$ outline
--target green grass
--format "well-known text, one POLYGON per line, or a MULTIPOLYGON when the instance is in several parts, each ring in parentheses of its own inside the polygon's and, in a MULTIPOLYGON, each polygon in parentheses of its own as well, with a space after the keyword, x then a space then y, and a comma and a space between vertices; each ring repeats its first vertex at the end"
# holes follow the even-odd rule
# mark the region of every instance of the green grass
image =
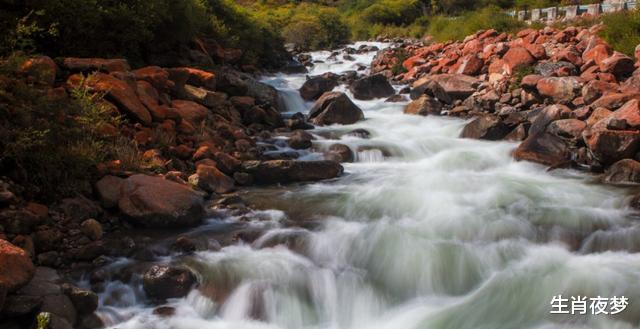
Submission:
POLYGON ((630 56, 634 57, 635 50, 636 46, 640 44, 640 10, 635 10, 633 11, 619 12, 603 15, 602 19, 605 27, 600 34, 612 47, 614 49, 630 56))

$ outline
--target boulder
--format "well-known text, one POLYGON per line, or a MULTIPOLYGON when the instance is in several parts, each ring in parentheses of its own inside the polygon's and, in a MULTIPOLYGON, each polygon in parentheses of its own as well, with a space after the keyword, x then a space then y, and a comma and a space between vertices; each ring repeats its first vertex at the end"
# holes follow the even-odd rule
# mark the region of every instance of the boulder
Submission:
POLYGON ((637 153, 640 148, 640 132, 629 130, 612 130, 607 128, 606 118, 597 123, 592 127, 585 130, 582 135, 585 143, 594 157, 605 165, 610 164, 625 158, 631 158, 637 153))
POLYGON ((557 105, 552 105, 545 108, 536 115, 532 122, 529 132, 529 134, 534 135, 543 132, 550 123, 556 120, 569 118, 572 112, 569 108, 563 105, 555 104, 557 105))
POLYGON ((519 67, 527 66, 533 64, 536 60, 526 48, 522 47, 512 47, 505 53, 502 59, 508 66, 511 72, 512 72, 519 67))
POLYGON ((384 75, 380 74, 377 74, 369 76, 354 81, 349 88, 356 99, 363 100, 369 100, 379 98, 389 97, 395 93, 394 88, 389 83, 384 75))
POLYGON ((92 240, 100 240, 103 234, 103 229, 101 223, 94 219, 87 219, 81 223, 81 229, 84 234, 92 240))
POLYGON ((480 139, 489 140, 503 140, 513 129, 497 116, 489 115, 483 115, 477 117, 465 126, 461 133, 462 138, 480 139))
POLYGON ((20 66, 20 71, 35 79, 35 80, 46 84, 52 86, 55 82, 57 74, 59 69, 55 62, 51 58, 47 56, 39 56, 30 58, 23 62, 20 66))
POLYGON ((479 58, 477 54, 470 54, 459 59, 458 63, 458 67, 455 73, 473 76, 479 74, 482 70, 484 66, 484 61, 479 58))
POLYGON ((422 95, 421 97, 407 104, 404 110, 404 114, 409 114, 420 115, 425 116, 430 114, 437 115, 441 113, 442 108, 442 104, 437 100, 427 95, 422 95))
POLYGON ((186 296, 197 283, 197 277, 188 269, 183 267, 160 265, 154 265, 143 275, 143 287, 147 297, 153 300, 163 300, 171 298, 180 298, 186 296))
POLYGON ((203 196, 199 193, 184 185, 158 177, 138 174, 130 177, 123 181, 121 188, 121 194, 118 204, 120 211, 134 224, 146 227, 180 227, 198 224, 201 220, 204 213, 203 202, 203 196))
POLYGON ((13 292, 25 285, 31 280, 35 272, 35 268, 28 253, 24 250, 15 246, 7 241, 0 239, 0 284, 9 292, 13 292))
POLYGON ((133 71, 136 80, 141 80, 146 82, 150 84, 158 90, 163 91, 167 91, 174 87, 174 82, 169 79, 169 73, 167 70, 157 66, 149 66, 147 67, 141 68, 133 71))
POLYGON ((545 97, 551 98, 553 101, 561 103, 569 103, 579 95, 580 96, 582 84, 580 79, 576 77, 548 77, 538 80, 536 87, 539 94, 545 97))
POLYGON ((589 62, 590 60, 594 61, 596 65, 600 65, 605 59, 609 58, 612 52, 610 47, 605 44, 599 44, 587 50, 582 54, 582 58, 585 63, 589 62))
POLYGON ((172 106, 182 119, 190 123, 194 126, 198 126, 206 118, 209 111, 207 108, 197 103, 191 101, 181 100, 175 100, 172 102, 172 106))
POLYGON ((614 184, 640 184, 640 162, 632 159, 624 159, 615 163, 608 168, 602 178, 605 183, 614 184))
POLYGON ((316 100, 326 92, 333 90, 338 84, 339 76, 333 73, 329 72, 322 75, 312 77, 306 80, 305 82, 299 90, 300 96, 305 100, 309 101, 316 100))
POLYGON ((89 290, 82 289, 77 287, 65 284, 63 286, 63 291, 69 298, 73 304, 77 312, 84 315, 93 313, 98 307, 99 303, 99 299, 97 294, 89 290))
POLYGON ((312 145, 312 140, 315 138, 311 134, 303 130, 295 130, 291 135, 288 141, 289 146, 294 149, 309 149, 312 145))
POLYGON ((130 67, 126 59, 112 59, 90 58, 64 58, 62 66, 66 69, 73 72, 91 72, 98 71, 110 73, 111 72, 119 72, 130 71, 130 67))
POLYGON ((625 122, 625 127, 636 130, 640 129, 640 100, 636 99, 633 99, 624 104, 624 105, 607 117, 607 120, 619 120, 625 122))
POLYGON ((305 161, 283 160, 272 160, 268 161, 247 161, 242 164, 242 171, 252 175, 256 183, 261 184, 287 183, 309 181, 315 181, 333 178, 340 176, 343 172, 343 168, 338 162, 332 161, 305 161))
POLYGON ((569 150, 569 145, 563 138, 547 132, 544 132, 533 135, 531 135, 523 141, 513 153, 513 156, 518 160, 524 160, 538 163, 553 167, 564 166, 570 164, 571 154, 569 150))
POLYGON ((601 72, 609 73, 613 74, 616 78, 620 80, 626 77, 631 75, 635 69, 635 61, 628 56, 619 52, 614 52, 613 55, 603 60, 599 63, 599 67, 601 72))
POLYGON ((619 108, 623 105, 629 101, 633 99, 640 99, 640 93, 634 92, 630 93, 613 93, 605 95, 599 98, 590 105, 594 108, 598 108, 602 107, 610 110, 614 110, 619 108))
POLYGON ((106 93, 106 98, 118 106, 119 109, 134 119, 146 125, 150 125, 152 121, 152 116, 139 99, 137 93, 130 84, 111 75, 100 73, 96 73, 83 81, 83 77, 79 75, 74 75, 69 78, 68 84, 71 86, 78 86, 83 82, 93 89, 99 92, 106 93))
POLYGON ((108 208, 114 208, 118 206, 118 203, 121 196, 121 186, 125 179, 119 177, 113 176, 106 176, 101 179, 95 184, 95 189, 96 193, 100 200, 103 207, 108 208))
MULTIPOLYGON (((412 88, 418 91, 422 90, 421 94, 428 89, 431 90, 432 95, 442 101, 449 104, 456 100, 463 100, 472 95, 476 90, 480 83, 480 80, 470 76, 459 74, 441 74, 439 75, 427 76, 418 80, 412 84, 412 88), (434 85, 431 81, 438 83, 434 85)), ((412 98, 417 93, 412 90, 412 98)))
POLYGON ((575 65, 569 62, 563 61, 559 61, 557 62, 543 62, 536 65, 534 70, 536 74, 540 75, 544 77, 550 77, 556 75, 560 71, 566 71, 570 75, 575 75, 579 72, 575 65))
POLYGON ((562 119, 551 122, 547 127, 546 130, 550 133, 560 137, 568 138, 572 139, 575 138, 579 138, 586 127, 586 123, 584 121, 576 119, 562 119))
POLYGON ((332 145, 331 145, 325 154, 325 159, 341 163, 346 163, 354 161, 354 156, 352 150, 348 146, 344 144, 337 143, 332 145))
POLYGON ((609 93, 614 93, 617 89, 617 85, 615 84, 599 80, 593 80, 586 83, 582 89, 581 94, 584 100, 585 104, 590 104, 592 103, 602 96, 609 93))
POLYGON ((207 165, 198 165, 195 173, 188 178, 190 184, 210 193, 215 193, 222 194, 232 192, 235 188, 235 184, 233 179, 227 176, 215 167, 207 165))
POLYGON ((315 124, 320 125, 343 124, 352 124, 364 119, 364 114, 360 108, 351 101, 347 95, 341 92, 327 92, 318 99, 309 113, 310 120, 315 124))

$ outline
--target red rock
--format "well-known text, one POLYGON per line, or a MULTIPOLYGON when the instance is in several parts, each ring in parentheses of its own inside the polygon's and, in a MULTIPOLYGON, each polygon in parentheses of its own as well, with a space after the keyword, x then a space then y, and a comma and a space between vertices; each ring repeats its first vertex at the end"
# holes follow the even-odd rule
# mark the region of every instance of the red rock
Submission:
POLYGON ((613 112, 605 108, 601 107, 599 107, 594 110, 586 121, 586 122, 588 126, 592 126, 601 120, 609 116, 613 112))
POLYGON ((524 38, 532 34, 537 34, 537 30, 531 28, 527 28, 527 29, 522 30, 517 33, 517 37, 522 38, 524 38))
POLYGON ((569 46, 557 52, 553 57, 556 61, 565 61, 569 62, 578 67, 583 66, 584 62, 579 52, 575 48, 574 46, 569 46))
POLYGON ((635 69, 635 61, 626 55, 619 52, 614 52, 613 55, 601 61, 599 64, 600 71, 604 73, 609 73, 613 74, 616 78, 620 78, 628 76, 632 74, 635 69))
POLYGON ((580 93, 582 85, 581 84, 581 79, 574 77, 549 77, 538 80, 536 87, 540 95, 551 98, 556 102, 563 102, 567 103, 572 101, 580 93))
POLYGON ((219 194, 228 193, 234 190, 235 188, 234 180, 223 173, 214 166, 201 165, 197 167, 196 173, 189 177, 189 183, 205 191, 212 193, 217 193, 219 194))
MULTIPOLYGON (((118 107, 122 111, 138 121, 146 125, 150 125, 152 121, 151 115, 147 109, 139 99, 135 91, 128 83, 108 74, 100 73, 96 73, 84 81, 88 86, 99 92, 107 93, 107 98, 114 102, 118 107)), ((77 86, 83 82, 83 77, 79 75, 72 75, 67 82, 69 86, 77 86)))
POLYGON ((155 88, 163 91, 167 91, 174 87, 174 82, 169 79, 169 72, 165 69, 155 66, 151 66, 132 71, 135 76, 136 80, 143 80, 151 84, 155 88))
POLYGON ((47 56, 39 56, 30 58, 23 62, 20 66, 20 71, 36 79, 36 80, 49 85, 53 85, 55 81, 59 69, 55 62, 51 58, 47 56))
POLYGON ((32 279, 35 272, 35 268, 27 252, 22 249, 17 247, 5 240, 0 239, 0 286, 4 286, 9 292, 13 292, 25 285, 32 279))
POLYGON ((489 65, 488 72, 490 74, 502 74, 500 75, 510 74, 511 70, 510 72, 509 66, 504 60, 500 59, 496 59, 489 65))
POLYGON ((606 94, 615 92, 617 89, 617 85, 598 80, 592 80, 587 83, 582 89, 582 95, 585 103, 590 104, 602 96, 606 94))
POLYGON ((320 125, 343 124, 352 124, 363 119, 364 119, 364 114, 360 108, 352 102, 346 94, 339 92, 327 92, 320 97, 309 112, 309 117, 313 122, 315 124, 320 125))
POLYGON ((509 49, 502 59, 506 62, 512 73, 517 67, 523 66, 527 66, 535 63, 535 59, 527 49, 522 47, 516 47, 509 49))
POLYGON ((170 74, 174 75, 178 72, 180 72, 180 75, 185 74, 188 76, 186 83, 199 87, 207 89, 211 91, 216 91, 216 74, 199 69, 187 67, 178 68, 169 69, 170 74))
POLYGON ((605 58, 609 58, 612 52, 611 48, 605 44, 599 44, 586 51, 582 54, 582 58, 584 62, 588 62, 590 60, 594 60, 597 65, 600 65, 605 58))
POLYGON ((173 100, 172 105, 173 109, 179 114, 182 119, 189 122, 193 127, 197 126, 206 118, 209 111, 207 108, 197 103, 191 101, 179 100, 173 100))
POLYGON ((200 222, 204 214, 203 201, 203 196, 187 186, 158 177, 142 175, 133 175, 122 183, 121 194, 118 204, 120 211, 134 224, 147 227, 176 227, 191 226, 200 222))
POLYGON ((633 157, 638 151, 640 147, 640 132, 627 130, 608 130, 605 125, 601 124, 602 120, 583 132, 583 138, 588 148, 595 157, 604 164, 610 164, 622 159, 633 157))
POLYGON ((88 72, 95 71, 112 72, 116 72, 129 71, 130 67, 126 59, 111 59, 89 58, 65 58, 63 61, 63 65, 67 70, 75 72, 88 72))
POLYGON ((543 46, 536 44, 526 44, 525 47, 531 54, 536 60, 538 60, 545 59, 547 56, 545 48, 543 46))
POLYGON ((475 75, 479 74, 484 66, 484 62, 479 58, 478 59, 477 54, 473 54, 465 56, 458 61, 459 67, 456 73, 460 74, 469 75, 475 75))
POLYGON ((33 202, 28 202, 24 209, 29 212, 36 216, 38 218, 42 219, 47 218, 49 214, 49 210, 47 206, 45 205, 33 202))
POLYGON ((584 121, 576 119, 563 119, 561 120, 557 120, 552 122, 548 125, 546 130, 550 133, 556 135, 560 137, 569 138, 579 138, 586 127, 586 123, 584 121))
POLYGON ((555 104, 546 107, 538 114, 535 117, 532 121, 532 124, 529 130, 529 134, 532 135, 538 134, 544 132, 548 125, 552 122, 556 120, 562 119, 566 119, 570 117, 572 112, 568 107, 560 104, 555 104))
POLYGON ((154 121, 161 122, 168 118, 169 114, 168 107, 160 104, 160 97, 157 91, 149 82, 145 81, 137 81, 137 87, 138 95, 140 100, 145 106, 149 111, 154 121))
POLYGON ((535 74, 531 74, 533 75, 528 75, 522 78, 521 83, 521 87, 522 87, 529 90, 536 90, 537 88, 537 84, 543 77, 543 76, 535 74))
POLYGON ((407 59, 402 63, 403 67, 409 71, 410 70, 417 66, 424 65, 426 62, 425 58, 424 60, 421 55, 416 55, 407 59))
POLYGON ((611 184, 640 184, 640 162, 632 159, 624 159, 615 163, 609 167, 603 177, 603 182, 611 184))
POLYGON ((614 110, 620 107, 632 99, 640 99, 640 94, 636 93, 612 93, 601 97, 592 103, 591 106, 595 108, 602 107, 606 108, 610 110, 614 110))
POLYGON ((439 115, 442 109, 442 104, 438 101, 431 97, 427 95, 422 95, 421 97, 407 104, 404 110, 404 114, 409 114, 420 115, 425 116, 430 114, 439 115))
POLYGON ((625 120, 627 128, 640 129, 640 101, 637 99, 633 99, 624 104, 624 105, 607 117, 608 120, 616 119, 619 120, 625 120))

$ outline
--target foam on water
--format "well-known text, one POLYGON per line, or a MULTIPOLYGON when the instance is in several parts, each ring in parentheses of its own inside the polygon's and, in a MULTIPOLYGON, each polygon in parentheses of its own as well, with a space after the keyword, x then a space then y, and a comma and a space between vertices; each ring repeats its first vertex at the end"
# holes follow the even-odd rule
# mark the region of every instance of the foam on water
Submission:
MULTIPOLYGON (((517 144, 506 142, 487 142, 457 138, 466 121, 442 117, 422 117, 401 114, 404 104, 385 103, 381 100, 355 102, 365 110, 366 120, 353 125, 316 128, 314 135, 325 136, 313 142, 319 151, 336 142, 348 145, 359 161, 345 165, 346 173, 339 180, 296 186, 270 194, 271 203, 281 211, 268 232, 250 245, 241 243, 215 251, 204 251, 178 261, 198 272, 200 287, 185 298, 167 302, 176 309, 175 315, 164 319, 152 313, 152 309, 131 292, 128 303, 105 304, 107 293, 102 294, 101 315, 109 318, 112 328, 127 329, 159 328, 192 329, 200 328, 293 329, 476 329, 637 328, 640 318, 640 260, 637 238, 640 227, 633 221, 625 190, 596 184, 593 177, 567 170, 550 172, 536 164, 514 161, 510 154, 517 144), (620 316, 549 315, 551 298, 557 294, 589 296, 627 296, 632 302, 620 316), (281 218, 294 213, 321 220, 319 230, 280 227, 281 218), (345 134, 355 129, 365 129, 372 135, 367 139, 345 134)), ((312 104, 303 102, 295 91, 304 81, 304 75, 281 75, 264 79, 281 90, 289 112, 306 112, 312 104)), ((338 73, 355 68, 352 62, 336 63, 328 59, 330 52, 313 53, 315 59, 326 61, 313 67, 311 75, 332 71, 338 73)), ((356 55, 356 62, 368 65, 374 54, 356 55)))

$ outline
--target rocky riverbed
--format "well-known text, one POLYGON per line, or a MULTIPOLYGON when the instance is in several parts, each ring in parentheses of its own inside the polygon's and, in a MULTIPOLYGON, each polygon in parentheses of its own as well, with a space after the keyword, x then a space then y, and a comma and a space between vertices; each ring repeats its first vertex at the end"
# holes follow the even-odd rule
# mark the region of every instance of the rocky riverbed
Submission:
POLYGON ((514 36, 483 30, 461 42, 429 45, 402 40, 358 43, 337 51, 298 55, 301 65, 288 67, 287 72, 258 78, 225 67, 211 73, 200 69, 147 67, 133 70, 125 60, 32 58, 22 66, 26 76, 36 67, 49 67, 41 87, 52 97, 65 97, 79 83, 105 95, 105 103, 129 119, 125 133, 137 142, 154 171, 139 173, 123 171, 118 161, 100 165, 102 178, 84 195, 43 206, 20 197, 20 187, 3 178, 0 222, 0 323, 3 328, 21 328, 39 322, 50 328, 439 328, 631 328, 638 325, 634 304, 619 316, 581 317, 549 315, 551 297, 564 294, 640 297, 639 279, 635 186, 640 178, 637 156, 640 134, 636 60, 611 50, 596 34, 596 28, 525 30, 514 36), (93 73, 85 80, 77 73, 93 73))

